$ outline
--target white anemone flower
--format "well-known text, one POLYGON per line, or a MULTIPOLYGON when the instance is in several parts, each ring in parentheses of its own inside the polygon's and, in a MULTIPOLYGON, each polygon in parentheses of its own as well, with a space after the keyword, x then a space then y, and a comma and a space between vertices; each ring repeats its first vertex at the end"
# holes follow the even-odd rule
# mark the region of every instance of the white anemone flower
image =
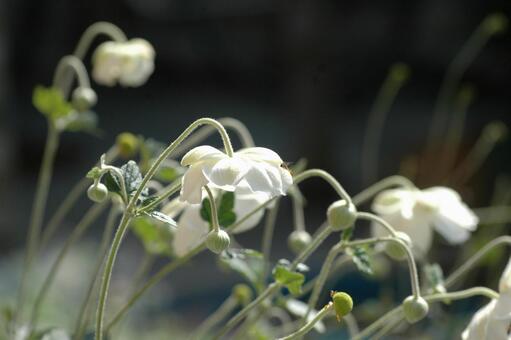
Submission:
MULTIPOLYGON (((294 299, 288 299, 285 304, 286 309, 293 315, 297 317, 302 318, 306 315, 308 308, 308 304, 302 301, 294 299)), ((319 333, 323 333, 327 330, 324 324, 321 320, 314 324, 314 329, 319 333)), ((319 312, 316 310, 311 310, 307 318, 307 322, 311 321, 317 314, 319 312)))
POLYGON ((494 299, 485 306, 476 312, 469 324, 462 334, 462 340, 511 340, 511 258, 506 268, 504 271, 499 283, 499 289, 500 295, 498 299, 494 299))
POLYGON ((189 167, 182 179, 181 199, 192 204, 197 204, 201 202, 203 193, 202 188, 206 185, 227 191, 233 191, 240 185, 245 185, 254 193, 260 192, 270 196, 285 195, 287 190, 292 184, 292 177, 289 171, 282 166, 283 162, 279 155, 270 149, 257 147, 243 149, 234 153, 232 157, 211 146, 199 146, 189 151, 181 160, 181 164, 189 167))
MULTIPOLYGON (((204 241, 210 230, 208 223, 200 217, 201 204, 193 204, 181 203, 186 205, 183 212, 178 220, 173 242, 173 248, 176 255, 180 257, 185 255, 204 241)), ((267 194, 259 192, 253 192, 245 185, 241 185, 236 188, 234 206, 233 210, 236 215, 237 221, 253 211, 257 207, 264 203, 270 198, 267 194)), ((264 209, 261 209, 244 221, 230 232, 235 234, 247 231, 255 227, 260 221, 264 214, 264 209)))
MULTIPOLYGON (((411 238, 415 255, 422 256, 427 253, 431 245, 434 230, 441 234, 450 244, 459 244, 466 241, 477 227, 478 218, 462 201, 460 196, 454 190, 444 187, 434 187, 423 190, 413 189, 392 189, 381 192, 373 201, 372 210, 378 215, 393 226, 398 231, 404 232, 411 238)), ((373 225, 372 229, 375 236, 386 236, 386 232, 381 227, 373 225)))
POLYGON ((97 83, 107 86, 113 86, 117 83, 123 86, 130 87, 137 87, 143 85, 154 71, 154 65, 155 51, 151 44, 143 39, 137 38, 124 42, 120 42, 110 41, 103 43, 95 50, 92 60, 93 65, 92 76, 97 83))

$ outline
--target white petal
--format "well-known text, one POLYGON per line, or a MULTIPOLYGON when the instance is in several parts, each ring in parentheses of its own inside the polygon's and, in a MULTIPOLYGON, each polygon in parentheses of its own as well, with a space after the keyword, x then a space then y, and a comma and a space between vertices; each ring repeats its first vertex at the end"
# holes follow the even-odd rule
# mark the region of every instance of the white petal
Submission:
POLYGON ((203 169, 203 173, 206 178, 213 184, 217 187, 229 191, 234 191, 236 186, 243 178, 247 172, 248 169, 246 164, 240 159, 232 157, 226 157, 217 162, 216 161, 212 167, 204 166, 203 169))
MULTIPOLYGON (((305 303, 299 300, 293 299, 288 299, 285 306, 288 311, 295 316, 299 317, 303 317, 306 315, 308 308, 308 304, 305 303)), ((324 324, 321 320, 314 325, 314 328, 320 333, 324 333, 326 329, 324 324)), ((308 322, 315 317, 318 312, 316 310, 312 310, 307 319, 308 322)))
MULTIPOLYGON (((247 188, 241 187, 237 187, 235 194, 235 198, 234 211, 236 215, 237 221, 243 218, 252 211, 259 206, 264 203, 270 198, 267 194, 259 192, 260 193, 246 193, 247 188)), ((231 231, 234 233, 240 233, 251 229, 257 225, 263 217, 265 209, 260 209, 249 218, 231 231)))
POLYGON ((437 200, 445 201, 461 201, 461 198, 459 194, 454 190, 450 188, 446 187, 436 186, 438 187, 433 187, 422 190, 423 193, 434 196, 437 200))
POLYGON ((198 164, 192 166, 187 170, 182 178, 182 185, 180 193, 180 197, 181 201, 185 201, 191 204, 197 204, 201 203, 202 199, 202 187, 207 184, 207 180, 204 176, 202 171, 202 167, 198 164))
POLYGON ((476 216, 465 206, 460 201, 456 204, 448 205, 449 204, 441 205, 439 210, 435 216, 433 222, 436 230, 451 244, 459 244, 465 242, 470 236, 472 231, 476 229, 478 220, 476 216))
POLYGON ((208 145, 203 145, 194 148, 187 152, 183 157, 181 161, 181 165, 186 166, 191 165, 200 161, 207 160, 219 160, 228 156, 216 148, 208 145))
POLYGON ((511 293, 511 258, 510 258, 504 270, 499 282, 499 292, 502 293, 511 293))
POLYGON ((198 246, 205 238, 209 230, 209 226, 200 216, 201 204, 189 205, 178 220, 178 227, 174 235, 173 244, 173 249, 175 254, 180 257, 186 255, 191 250, 198 246))
POLYGON ((288 170, 281 167, 279 167, 280 173, 281 173, 282 189, 283 194, 286 194, 288 190, 292 185, 293 183, 293 179, 291 174, 288 170))
POLYGON ((242 149, 236 152, 237 155, 242 155, 242 156, 254 161, 270 163, 276 166, 280 166, 283 162, 279 155, 275 152, 267 148, 259 147, 248 148, 242 149))
POLYGON ((497 300, 493 300, 474 314, 474 315, 469 324, 462 334, 462 340, 479 340, 486 339, 486 332, 488 324, 488 320, 490 315, 493 310, 497 300))
POLYGON ((405 216, 410 214, 415 204, 415 197, 410 190, 400 189, 390 189, 381 192, 377 195, 373 201, 372 206, 372 210, 379 215, 388 215, 397 213, 401 213, 401 211, 406 211, 402 215, 408 218, 412 216, 405 216))
POLYGON ((252 191, 257 192, 264 192, 269 193, 273 195, 273 190, 272 180, 266 170, 264 165, 262 163, 254 162, 250 162, 248 171, 245 176, 245 180, 250 187, 252 191))
POLYGON ((161 212, 174 219, 178 214, 182 212, 184 208, 188 206, 188 203, 182 201, 178 198, 174 198, 176 199, 173 199, 167 203, 162 207, 161 212))

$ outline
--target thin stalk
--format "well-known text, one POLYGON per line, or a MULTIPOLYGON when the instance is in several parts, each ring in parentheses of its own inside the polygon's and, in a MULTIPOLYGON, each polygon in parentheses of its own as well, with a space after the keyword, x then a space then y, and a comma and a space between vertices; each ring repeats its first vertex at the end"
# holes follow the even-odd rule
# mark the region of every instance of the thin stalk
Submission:
POLYGON ((324 180, 332 186, 332 188, 336 191, 339 196, 347 202, 350 203, 352 202, 350 197, 340 183, 331 175, 327 172, 323 170, 319 169, 308 169, 295 176, 293 179, 293 184, 297 185, 301 182, 312 177, 318 177, 324 180))
POLYGON ((216 311, 212 313, 209 317, 200 324, 196 330, 190 337, 191 340, 195 339, 198 340, 203 339, 205 334, 209 332, 218 324, 233 312, 235 308, 239 306, 237 299, 230 295, 220 306, 216 311))
POLYGON ((115 226, 115 222, 119 214, 117 207, 112 207, 108 215, 104 230, 97 253, 100 255, 97 257, 93 272, 92 278, 89 283, 84 299, 80 307, 75 326, 75 331, 73 332, 74 340, 81 340, 85 332, 87 324, 87 319, 88 311, 93 300, 93 296, 94 288, 97 284, 99 280, 99 274, 105 257, 108 250, 108 246, 112 238, 113 230, 115 226))
POLYGON ((84 215, 64 244, 61 250, 51 268, 35 300, 32 312, 30 325, 35 329, 38 320, 40 309, 49 289, 55 278, 58 270, 64 259, 71 247, 85 232, 100 215, 108 205, 108 201, 103 203, 93 205, 84 215))
POLYGON ((140 209, 140 212, 151 211, 154 209, 161 203, 174 194, 180 190, 181 186, 181 180, 176 180, 162 193, 158 195, 158 197, 152 202, 146 206, 140 209))
POLYGON ((287 336, 278 339, 281 340, 287 340, 298 339, 307 334, 313 328, 315 324, 321 320, 331 312, 333 308, 333 304, 334 303, 330 302, 324 307, 305 325, 295 332, 287 336))
POLYGON ((374 104, 369 115, 365 133, 362 151, 362 162, 361 167, 363 184, 366 185, 377 180, 378 176, 379 150, 379 146, 382 137, 384 125, 391 107, 399 91, 409 77, 409 70, 407 66, 399 62, 391 67, 386 78, 379 91, 374 104))
POLYGON ((301 195, 298 191, 297 187, 293 187, 293 190, 289 190, 289 194, 292 200, 293 213, 294 229, 300 231, 305 231, 305 223, 304 208, 304 204, 303 199, 301 195))
POLYGON ((90 88, 90 82, 88 74, 82 60, 73 55, 69 55, 62 57, 57 65, 53 80, 53 84, 59 87, 64 92, 64 86, 61 82, 65 72, 71 69, 77 77, 79 86, 85 88, 90 88))
POLYGON ((305 261, 321 244, 332 232, 332 228, 328 226, 319 233, 311 242, 295 259, 290 266, 290 270, 295 270, 299 264, 305 261))
POLYGON ((382 338, 389 333, 403 321, 403 317, 399 316, 394 319, 390 320, 375 334, 372 337, 373 340, 378 340, 382 338))
POLYGON ((54 124, 48 120, 48 132, 41 166, 38 179, 34 203, 33 203, 28 231, 27 242, 20 284, 18 293, 16 314, 15 321, 17 325, 21 320, 22 309, 26 298, 26 287, 28 277, 35 254, 38 253, 41 230, 44 217, 44 213, 50 186, 53 169, 53 166, 59 143, 59 133, 54 124))
POLYGON ((385 178, 377 182, 359 193, 352 198, 353 204, 357 206, 361 205, 381 191, 391 187, 398 186, 405 188, 415 188, 415 184, 405 177, 396 175, 385 178))
POLYGON ((215 198, 209 187, 205 184, 204 188, 206 191, 209 198, 209 202, 211 214, 212 230, 217 231, 221 230, 220 229, 218 218, 218 213, 216 205, 215 198))
POLYGON ((271 208, 266 216, 265 223, 263 231, 262 244, 263 264, 264 268, 262 278, 263 282, 260 283, 263 285, 265 284, 265 280, 270 270, 270 257, 272 242, 274 234, 274 229, 278 213, 280 200, 277 199, 273 207, 271 208))
POLYGON ((357 215, 357 219, 367 220, 368 221, 377 223, 379 225, 385 229, 392 237, 396 237, 396 232, 394 228, 387 222, 383 219, 376 215, 370 213, 364 212, 358 212, 357 215))

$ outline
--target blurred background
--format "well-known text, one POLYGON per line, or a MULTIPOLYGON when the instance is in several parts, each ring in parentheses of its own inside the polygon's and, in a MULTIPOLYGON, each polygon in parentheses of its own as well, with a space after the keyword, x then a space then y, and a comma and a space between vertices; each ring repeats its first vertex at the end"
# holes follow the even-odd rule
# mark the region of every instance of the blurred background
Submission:
MULTIPOLYGON (((156 69, 149 81, 141 88, 104 87, 93 85, 100 99, 95 109, 99 117, 100 136, 72 133, 64 134, 56 161, 47 214, 51 215, 69 190, 114 142, 118 133, 128 131, 166 142, 173 140, 189 123, 202 116, 237 118, 246 124, 258 145, 272 148, 290 163, 306 157, 309 166, 330 171, 352 195, 365 187, 361 174, 363 140, 370 110, 391 65, 399 61, 410 66, 410 78, 398 94, 384 127, 377 172, 378 179, 398 172, 414 176, 420 187, 446 183, 434 169, 439 159, 429 158, 425 165, 418 160, 424 151, 436 97, 448 65, 486 15, 496 12, 511 15, 511 3, 507 1, 470 1, 454 0, 354 2, 298 0, 292 1, 247 0, 243 1, 177 0, 52 1, 2 0, 0 4, 0 193, 0 290, 4 300, 11 301, 18 277, 23 245, 46 133, 46 121, 31 104, 32 91, 36 84, 50 85, 56 63, 63 55, 70 54, 83 31, 95 21, 109 21, 117 25, 130 37, 141 37, 149 40, 156 50, 156 69)), ((237 276, 219 271, 210 256, 201 256, 190 266, 183 268, 151 294, 138 308, 148 313, 138 326, 149 327, 146 319, 168 326, 183 320, 190 327, 200 321, 228 295, 231 285, 239 281, 237 276), (166 310, 172 317, 155 321, 166 310), (203 286, 205 274, 209 280, 207 289, 203 286)), ((488 123, 497 120, 509 125, 511 121, 511 36, 509 32, 491 38, 463 77, 463 82, 473 85, 475 99, 468 109, 458 162, 469 152, 488 123)), ((511 172, 510 141, 505 140, 497 144, 476 174, 457 186, 470 206, 483 207, 492 204, 496 187, 511 188, 508 177, 511 172)), ((323 220, 326 208, 336 194, 319 180, 304 183, 302 187, 307 200, 306 225, 312 234, 323 220)), ((360 304, 370 297, 378 297, 383 287, 373 280, 355 273, 333 284, 332 288, 348 290, 360 304)), ((290 256, 285 243, 292 226, 290 201, 284 200, 277 222, 273 260, 290 256)), ((119 278, 127 277, 140 259, 140 245, 130 236, 119 260, 119 278)), ((76 249, 76 259, 65 262, 80 275, 80 269, 71 262, 83 263, 84 269, 100 234, 100 223, 76 249)), ((54 249, 42 258, 41 272, 73 225, 90 203, 85 198, 66 219, 66 226, 53 243, 54 249)), ((453 252, 462 257, 464 253, 437 240, 440 248, 430 261, 443 260, 446 270, 454 265, 453 252)), ((238 241, 246 247, 259 248, 261 228, 240 235, 238 241)), ((50 303, 56 311, 46 313, 48 324, 73 306, 55 306, 64 297, 54 296, 50 303)), ((311 271, 316 273, 332 239, 311 260, 311 271)), ((493 288, 507 257, 502 257, 494 262, 493 288)), ((477 273, 471 282, 487 282, 488 272, 477 273)), ((468 313, 453 327, 459 331, 468 320, 468 313)), ((74 275, 68 273, 60 276, 60 285, 74 275)), ((443 133, 434 143, 440 145, 446 141, 443 133)), ((117 279, 119 288, 129 280, 117 279)), ((407 284, 407 276, 403 275, 401 286, 407 284)), ((399 273, 403 268, 390 268, 399 273)))

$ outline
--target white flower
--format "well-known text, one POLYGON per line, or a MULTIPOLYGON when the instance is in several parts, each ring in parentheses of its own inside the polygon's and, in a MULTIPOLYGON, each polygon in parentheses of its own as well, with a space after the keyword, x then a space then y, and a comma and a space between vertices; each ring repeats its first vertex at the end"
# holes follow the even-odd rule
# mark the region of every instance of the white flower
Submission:
POLYGON ((279 155, 269 149, 258 147, 242 149, 238 151, 231 157, 217 149, 210 146, 199 146, 189 151, 182 159, 181 164, 189 167, 182 179, 181 199, 192 204, 199 204, 202 199, 202 187, 206 185, 228 191, 233 191, 241 184, 245 184, 253 193, 262 192, 272 197, 285 194, 292 182, 292 177, 288 170, 282 167, 283 162, 279 155))
MULTIPOLYGON (((305 316, 307 312, 308 308, 308 304, 305 303, 299 300, 293 299, 288 299, 285 304, 286 309, 292 314, 297 317, 301 318, 305 316)), ((320 333, 324 333, 326 329, 325 325, 322 321, 318 321, 314 326, 315 330, 320 333)), ((307 318, 307 323, 314 318, 318 312, 318 311, 312 309, 307 318)))
MULTIPOLYGON (((201 218, 200 214, 201 204, 188 204, 184 203, 186 206, 178 221, 178 226, 173 238, 173 246, 175 254, 180 257, 185 255, 190 251, 202 243, 205 239, 210 230, 208 223, 201 218)), ((259 192, 254 193, 245 185, 241 185, 236 188, 235 193, 234 211, 237 221, 242 218, 269 199, 269 195, 259 192)), ((229 232, 233 233, 240 233, 251 229, 259 223, 264 214, 264 209, 260 209, 245 221, 229 232)))
POLYGON ((137 87, 143 85, 154 71, 154 63, 155 53, 154 49, 150 43, 143 39, 136 38, 125 42, 108 41, 99 45, 94 54, 92 60, 93 65, 92 76, 97 83, 108 86, 114 86, 117 82, 123 86, 130 87, 137 87))
POLYGON ((499 284, 499 289, 500 295, 498 299, 494 299, 485 306, 480 309, 473 317, 469 324, 462 334, 462 340, 511 340, 511 258, 506 268, 504 271, 499 284))
MULTIPOLYGON (((464 242, 470 237, 470 233, 476 229, 478 221, 477 217, 462 201, 460 197, 454 190, 444 187, 433 187, 425 190, 411 189, 392 189, 381 192, 375 199, 372 206, 373 211, 389 223, 397 230, 408 234, 413 243, 413 250, 418 257, 427 253, 431 245, 433 234, 433 229, 440 233, 450 244, 459 244, 464 242)), ((380 227, 373 224, 373 235, 378 236, 385 236, 386 232, 380 227)))

